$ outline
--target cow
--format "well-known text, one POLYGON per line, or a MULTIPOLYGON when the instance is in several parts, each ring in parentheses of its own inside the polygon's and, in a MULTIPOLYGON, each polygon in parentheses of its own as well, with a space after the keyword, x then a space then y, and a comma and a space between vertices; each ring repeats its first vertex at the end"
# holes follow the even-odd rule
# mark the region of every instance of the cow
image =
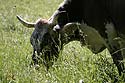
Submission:
POLYGON ((124 53, 125 43, 124 41, 125 37, 124 38, 125 32, 125 10, 125 1, 123 0, 64 0, 60 5, 58 8, 48 20, 46 19, 40 19, 35 22, 36 23, 31 23, 24 20, 19 16, 17 16, 18 20, 24 25, 28 27, 35 27, 35 29, 32 34, 30 40, 33 47, 33 53, 32 58, 34 62, 34 64, 38 64, 38 59, 40 55, 44 56, 45 61, 44 62, 48 69, 49 68, 48 64, 49 65, 48 61, 51 61, 51 58, 58 58, 59 51, 63 49, 63 45, 66 44, 71 41, 76 40, 80 41, 83 45, 88 45, 88 48, 92 50, 93 53, 98 53, 102 51, 106 48, 108 49, 112 57, 114 63, 117 67, 119 74, 120 75, 125 72, 124 64, 123 59, 125 57, 124 53))

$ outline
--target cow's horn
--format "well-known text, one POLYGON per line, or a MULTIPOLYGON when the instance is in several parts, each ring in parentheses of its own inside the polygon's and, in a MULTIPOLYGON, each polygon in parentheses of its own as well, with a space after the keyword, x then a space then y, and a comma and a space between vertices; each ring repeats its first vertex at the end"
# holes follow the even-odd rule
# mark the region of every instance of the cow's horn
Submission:
POLYGON ((72 32, 73 29, 73 31, 79 28, 80 26, 80 24, 78 23, 67 23, 62 30, 64 32, 72 32))
POLYGON ((28 22, 23 19, 19 16, 17 14, 17 19, 25 26, 29 28, 34 28, 34 27, 36 23, 34 23, 28 22))
POLYGON ((53 15, 49 18, 49 24, 55 25, 57 22, 57 20, 60 14, 66 13, 66 11, 57 11, 59 10, 55 11, 53 15))

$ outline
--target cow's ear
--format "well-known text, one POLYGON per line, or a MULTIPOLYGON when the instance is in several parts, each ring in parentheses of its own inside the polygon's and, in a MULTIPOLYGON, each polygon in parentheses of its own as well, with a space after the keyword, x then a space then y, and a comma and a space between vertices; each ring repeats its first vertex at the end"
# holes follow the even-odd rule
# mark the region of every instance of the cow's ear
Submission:
POLYGON ((66 33, 67 35, 70 34, 74 34, 75 31, 81 27, 82 26, 78 23, 67 23, 61 31, 62 33, 66 33))

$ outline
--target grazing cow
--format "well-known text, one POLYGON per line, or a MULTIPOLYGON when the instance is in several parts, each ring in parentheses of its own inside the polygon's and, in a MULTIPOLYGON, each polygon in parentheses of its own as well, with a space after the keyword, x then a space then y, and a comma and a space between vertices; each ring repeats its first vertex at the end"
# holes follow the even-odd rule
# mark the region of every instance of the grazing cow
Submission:
MULTIPOLYGON (((52 61, 51 60, 52 57, 53 59, 53 55, 58 55, 60 50, 63 48, 63 44, 65 44, 69 42, 74 40, 78 40, 82 42, 83 45, 87 44, 90 49, 91 49, 93 53, 98 53, 107 48, 111 54, 112 58, 118 69, 119 74, 121 75, 121 73, 125 72, 125 70, 124 65, 122 61, 125 56, 124 57, 124 52, 125 42, 121 40, 125 39, 124 35, 125 35, 125 10, 125 1, 123 0, 64 0, 63 2, 55 12, 50 18, 49 20, 41 19, 40 19, 35 23, 31 23, 27 22, 24 20, 19 16, 16 17, 21 21, 21 23, 28 27, 35 27, 35 29, 31 37, 31 43, 34 49, 32 58, 35 64, 39 64, 38 63, 36 52, 39 56, 41 52, 45 57, 45 65, 49 65, 48 61, 52 61)), ((59 56, 54 56, 56 58, 59 56)))

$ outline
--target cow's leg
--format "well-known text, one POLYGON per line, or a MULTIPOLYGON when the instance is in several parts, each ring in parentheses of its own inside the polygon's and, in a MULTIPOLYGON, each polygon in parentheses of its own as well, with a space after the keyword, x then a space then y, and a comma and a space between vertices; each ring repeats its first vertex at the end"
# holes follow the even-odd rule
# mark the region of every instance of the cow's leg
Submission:
POLYGON ((125 70, 123 62, 123 56, 121 55, 121 51, 120 51, 116 53, 114 53, 111 55, 114 63, 117 67, 119 74, 120 76, 123 72, 124 74, 124 68, 125 70))
POLYGON ((123 58, 122 52, 121 52, 119 43, 114 41, 114 43, 113 41, 111 45, 110 46, 110 50, 109 50, 111 54, 114 64, 116 65, 120 76, 121 76, 121 75, 124 71, 125 67, 124 69, 123 58))
POLYGON ((118 37, 119 37, 119 36, 117 32, 114 27, 114 24, 112 23, 107 23, 105 27, 106 28, 107 38, 108 39, 107 42, 109 45, 110 46, 106 48, 108 48, 110 52, 114 63, 117 67, 119 74, 120 76, 124 70, 123 57, 122 53, 120 49, 121 49, 120 43, 121 39, 120 41, 118 37))

